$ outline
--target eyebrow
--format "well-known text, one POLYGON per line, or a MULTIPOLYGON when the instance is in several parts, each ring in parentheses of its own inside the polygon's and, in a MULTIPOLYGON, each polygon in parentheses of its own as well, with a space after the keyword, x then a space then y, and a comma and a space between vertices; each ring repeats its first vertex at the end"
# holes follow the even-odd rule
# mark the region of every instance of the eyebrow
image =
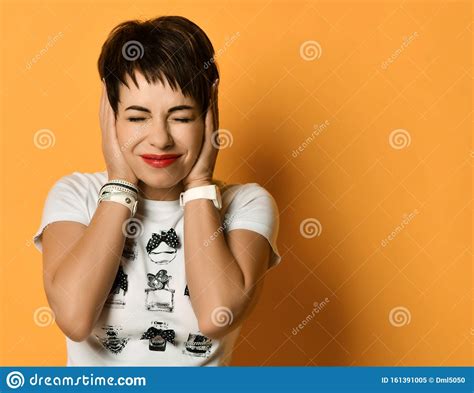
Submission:
MULTIPOLYGON (((185 105, 178 105, 180 106, 175 106, 168 109, 168 113, 171 113, 177 111, 191 109, 189 110, 193 110, 195 108, 193 106, 185 105)), ((126 108, 125 111, 128 110, 136 110, 145 112, 151 114, 151 111, 147 108, 141 106, 133 105, 126 108)))

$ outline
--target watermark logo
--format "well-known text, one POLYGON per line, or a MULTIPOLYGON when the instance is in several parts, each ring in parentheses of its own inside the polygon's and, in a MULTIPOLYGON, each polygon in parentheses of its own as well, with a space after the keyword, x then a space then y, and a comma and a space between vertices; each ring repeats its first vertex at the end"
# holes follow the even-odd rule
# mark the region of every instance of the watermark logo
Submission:
POLYGON ((56 139, 54 134, 51 130, 47 129, 41 129, 37 131, 36 131, 33 137, 33 142, 35 146, 36 147, 43 150, 54 146, 55 144, 56 139))
POLYGON ((409 132, 403 129, 397 129, 393 131, 392 131, 389 136, 389 143, 392 148, 399 150, 403 149, 411 145, 411 137, 409 133, 409 132))
POLYGON ((322 232, 322 226, 318 219, 312 218, 308 218, 304 220, 303 220, 300 225, 300 232, 303 237, 308 238, 312 238, 318 236, 320 236, 322 232))
POLYGON ((240 36, 240 32, 238 30, 236 33, 229 37, 227 36, 225 39, 224 46, 220 48, 215 51, 216 52, 214 56, 207 61, 203 64, 204 69, 208 69, 217 59, 218 58, 224 54, 227 50, 240 36))
POLYGON ((316 41, 312 40, 310 40, 303 42, 300 46, 300 50, 299 48, 301 58, 306 61, 312 61, 321 57, 322 51, 321 45, 316 41))
POLYGON ((408 214, 405 213, 402 218, 402 220, 400 224, 396 226, 386 238, 381 241, 381 245, 382 247, 386 247, 391 241, 395 239, 402 230, 413 220, 415 216, 419 214, 419 213, 418 209, 414 209, 413 211, 408 214))
POLYGON ((47 327, 53 324, 55 320, 55 315, 52 309, 48 307, 44 306, 45 307, 40 307, 36 309, 33 315, 33 319, 36 325, 40 326, 41 327, 47 327))
POLYGON ((233 320, 233 314, 231 310, 227 307, 223 306, 221 306, 214 309, 211 315, 211 319, 213 324, 220 327, 226 326, 231 324, 233 320))
POLYGON ((319 125, 314 123, 313 127, 313 131, 310 135, 310 136, 306 138, 304 142, 300 144, 297 148, 293 150, 292 155, 293 158, 295 158, 306 149, 307 146, 318 136, 324 131, 326 130, 330 123, 327 119, 326 121, 319 125))
POLYGON ((211 143, 215 148, 219 149, 223 149, 229 147, 231 147, 233 143, 233 138, 232 133, 228 130, 224 129, 220 129, 213 132, 211 138, 211 143))
POLYGON ((14 389, 21 387, 24 385, 24 377, 22 373, 18 371, 11 371, 6 377, 6 383, 9 388, 14 389))
POLYGON ((144 54, 144 48, 142 44, 138 41, 134 40, 130 40, 132 41, 128 41, 123 45, 122 50, 122 54, 125 59, 131 61, 137 60, 138 58, 142 58, 144 54))
POLYGON ((63 32, 59 32, 59 33, 55 35, 52 37, 48 37, 48 40, 46 46, 39 51, 31 60, 27 62, 26 67, 27 71, 31 70, 32 66, 38 62, 56 43, 63 36, 63 32))
POLYGON ((409 310, 405 307, 401 306, 397 306, 399 307, 395 307, 390 311, 389 316, 389 323, 396 327, 400 327, 405 326, 409 324, 411 320, 411 314, 409 310))
POLYGON ((292 329, 292 333, 295 337, 300 331, 302 331, 306 325, 310 323, 315 316, 315 314, 321 313, 320 312, 324 309, 325 309, 330 301, 328 297, 326 297, 323 301, 319 302, 313 302, 313 308, 311 312, 306 317, 306 318, 301 321, 297 326, 292 329))
POLYGON ((402 45, 393 52, 386 60, 382 62, 381 67, 385 71, 401 54, 411 43, 415 38, 418 38, 418 32, 415 31, 414 33, 407 37, 408 36, 404 36, 402 45))
POLYGON ((122 225, 122 232, 127 238, 131 238, 134 239, 142 235, 143 231, 143 224, 140 219, 134 218, 128 218, 122 225))
POLYGON ((211 243, 214 240, 223 232, 224 232, 226 228, 230 225, 235 217, 235 214, 226 213, 223 220, 222 225, 219 226, 217 230, 213 232, 209 238, 204 241, 203 246, 208 247, 211 243))

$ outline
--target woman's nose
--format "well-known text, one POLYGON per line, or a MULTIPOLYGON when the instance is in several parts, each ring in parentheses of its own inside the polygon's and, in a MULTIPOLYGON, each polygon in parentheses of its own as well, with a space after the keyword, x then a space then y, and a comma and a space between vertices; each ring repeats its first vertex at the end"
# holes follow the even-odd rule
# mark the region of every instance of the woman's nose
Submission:
POLYGON ((148 131, 148 137, 149 143, 159 149, 163 149, 173 144, 173 140, 165 124, 158 126, 151 126, 148 131))

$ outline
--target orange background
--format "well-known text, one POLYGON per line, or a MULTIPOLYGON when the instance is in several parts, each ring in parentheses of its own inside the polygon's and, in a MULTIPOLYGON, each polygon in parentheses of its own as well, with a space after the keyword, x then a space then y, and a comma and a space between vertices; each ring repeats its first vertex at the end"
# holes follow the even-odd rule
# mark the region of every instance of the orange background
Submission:
POLYGON ((234 144, 220 152, 215 177, 230 182, 258 182, 275 196, 281 215, 279 248, 283 256, 282 264, 267 275, 261 301, 244 326, 234 353, 233 365, 471 365, 474 331, 472 323, 472 157, 472 12, 470 2, 433 1, 373 2, 304 2, 267 0, 251 2, 163 2, 159 5, 142 1, 3 2, 1 11, 2 59, 1 79, 2 137, 2 234, 0 350, 2 365, 65 365, 66 357, 64 336, 55 323, 50 323, 43 286, 41 256, 30 241, 38 226, 46 194, 57 178, 74 171, 89 172, 104 170, 98 116, 100 85, 96 65, 102 44, 112 27, 125 20, 175 14, 186 16, 204 29, 213 42, 221 72, 220 91, 221 126, 230 132, 234 144), (40 129, 50 130, 55 145, 42 149, 33 141, 40 129), (293 330, 306 319, 303 329, 293 330))

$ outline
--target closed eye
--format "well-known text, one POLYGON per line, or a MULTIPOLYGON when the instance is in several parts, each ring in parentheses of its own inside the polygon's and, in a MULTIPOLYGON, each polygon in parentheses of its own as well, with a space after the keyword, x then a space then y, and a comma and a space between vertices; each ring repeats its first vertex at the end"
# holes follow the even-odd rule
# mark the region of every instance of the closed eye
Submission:
MULTIPOLYGON (((146 120, 145 118, 140 118, 132 117, 128 119, 131 122, 140 122, 146 120)), ((180 122, 187 123, 192 121, 192 119, 184 118, 176 118, 178 119, 173 119, 180 122)))

